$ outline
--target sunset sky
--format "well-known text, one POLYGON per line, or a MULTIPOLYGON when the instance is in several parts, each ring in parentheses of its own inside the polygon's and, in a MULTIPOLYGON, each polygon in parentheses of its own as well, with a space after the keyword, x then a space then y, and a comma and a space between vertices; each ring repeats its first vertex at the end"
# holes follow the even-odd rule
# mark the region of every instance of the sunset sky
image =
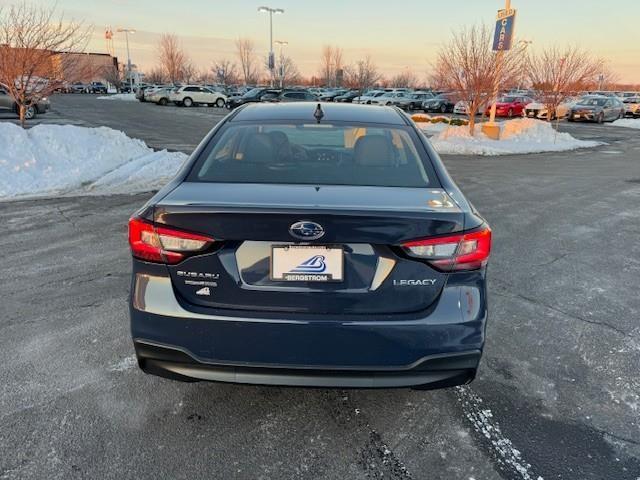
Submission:
MULTIPOLYGON (((293 57, 302 73, 308 76, 317 72, 321 47, 328 43, 342 46, 348 63, 370 53, 384 75, 392 75, 408 67, 420 78, 425 78, 438 48, 456 28, 481 22, 493 23, 497 9, 505 5, 503 0, 402 0, 394 1, 330 0, 318 1, 296 0, 134 0, 57 0, 57 6, 69 16, 95 26, 95 34, 90 45, 90 51, 105 52, 104 26, 136 28, 137 32, 131 39, 131 60, 145 70, 156 63, 156 44, 161 33, 173 33, 179 36, 185 49, 200 68, 209 67, 216 58, 235 58, 234 40, 240 36, 252 38, 263 56, 268 52, 268 15, 256 11, 260 5, 283 8, 286 14, 274 17, 274 38, 288 41, 287 54, 293 57)), ((517 9, 516 36, 533 41, 532 49, 552 45, 578 45, 607 60, 622 81, 640 83, 640 0, 512 0, 512 7, 517 9)), ((116 35, 115 43, 116 53, 121 61, 126 61, 124 38, 116 35)), ((54 2, 45 0, 31 0, 46 7, 54 2)), ((13 0, 0 0, 0 5, 9 5, 13 0)))

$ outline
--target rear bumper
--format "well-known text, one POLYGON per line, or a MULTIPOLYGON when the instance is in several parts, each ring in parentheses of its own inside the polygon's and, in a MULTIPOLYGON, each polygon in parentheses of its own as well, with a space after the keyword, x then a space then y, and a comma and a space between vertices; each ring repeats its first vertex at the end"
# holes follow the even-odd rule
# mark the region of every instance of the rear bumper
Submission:
POLYGON ((288 386, 348 388, 391 388, 420 386, 424 388, 444 388, 468 383, 474 379, 481 352, 477 350, 452 354, 433 355, 405 368, 350 369, 273 366, 256 366, 212 364, 197 360, 189 353, 175 346, 158 345, 147 341, 138 340, 134 342, 140 368, 146 373, 181 381, 213 381, 231 383, 288 386))
POLYGON ((189 310, 175 294, 169 278, 139 273, 134 276, 131 303, 131 329, 139 365, 147 373, 184 381, 206 380, 239 383, 325 387, 383 388, 418 386, 424 388, 441 388, 470 382, 475 376, 484 343, 486 308, 483 274, 476 272, 465 275, 445 287, 435 308, 429 312, 411 319, 393 320, 341 319, 300 317, 295 319, 266 315, 261 318, 212 315, 189 310))

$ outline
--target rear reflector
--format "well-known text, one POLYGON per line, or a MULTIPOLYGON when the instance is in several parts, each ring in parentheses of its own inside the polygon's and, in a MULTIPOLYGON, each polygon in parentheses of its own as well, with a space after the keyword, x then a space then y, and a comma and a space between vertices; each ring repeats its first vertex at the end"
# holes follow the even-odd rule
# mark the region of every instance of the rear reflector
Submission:
POLYGON ((486 265, 490 256, 492 231, 486 226, 481 229, 473 232, 443 237, 437 237, 412 241, 402 244, 402 247, 410 256, 426 260, 437 269, 444 271, 458 271, 478 269, 486 265))
POLYGON ((159 263, 176 264, 180 262, 190 255, 202 251, 216 241, 212 238, 196 234, 175 230, 165 227, 155 226, 151 223, 138 218, 130 218, 129 223, 129 242, 131 250, 133 256, 146 261, 159 263))

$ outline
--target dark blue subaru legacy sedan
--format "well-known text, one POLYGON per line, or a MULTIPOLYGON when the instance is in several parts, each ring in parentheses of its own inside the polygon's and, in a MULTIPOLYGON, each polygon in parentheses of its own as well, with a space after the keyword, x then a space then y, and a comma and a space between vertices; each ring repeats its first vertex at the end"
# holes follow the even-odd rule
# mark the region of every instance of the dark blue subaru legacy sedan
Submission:
POLYGON ((467 383, 474 379, 483 349, 487 313, 486 268, 491 246, 491 229, 461 193, 426 138, 399 109, 346 104, 282 103, 245 105, 231 113, 210 132, 176 176, 129 220, 129 238, 133 261, 131 301, 131 331, 140 368, 148 373, 183 381, 205 380, 242 383, 326 387, 396 387, 441 388, 467 383))

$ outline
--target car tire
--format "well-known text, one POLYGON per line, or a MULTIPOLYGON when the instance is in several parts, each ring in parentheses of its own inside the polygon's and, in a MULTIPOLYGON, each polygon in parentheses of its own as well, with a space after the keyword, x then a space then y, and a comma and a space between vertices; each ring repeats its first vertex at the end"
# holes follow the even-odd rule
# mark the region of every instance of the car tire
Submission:
POLYGON ((188 108, 193 106, 194 105, 193 100, 189 97, 185 97, 187 98, 184 98, 182 102, 181 102, 183 106, 188 108))
POLYGON ((225 106, 225 102, 222 98, 218 98, 215 103, 215 106, 218 108, 223 108, 225 106))
POLYGON ((445 113, 447 112, 447 107, 446 105, 442 105, 440 108, 440 112, 444 114, 445 113))
POLYGON ((596 119, 596 121, 598 124, 602 124, 604 121, 604 113, 602 112, 600 113, 599 113, 596 119))
POLYGON ((512 108, 510 108, 507 113, 507 115, 509 118, 513 118, 513 116, 514 112, 512 108))
POLYGON ((26 108, 25 115, 25 119, 27 120, 31 120, 36 117, 37 113, 36 108, 35 106, 29 106, 26 108))
POLYGON ((162 106, 166 106, 168 102, 166 98, 161 98, 158 103, 158 104, 162 106))

